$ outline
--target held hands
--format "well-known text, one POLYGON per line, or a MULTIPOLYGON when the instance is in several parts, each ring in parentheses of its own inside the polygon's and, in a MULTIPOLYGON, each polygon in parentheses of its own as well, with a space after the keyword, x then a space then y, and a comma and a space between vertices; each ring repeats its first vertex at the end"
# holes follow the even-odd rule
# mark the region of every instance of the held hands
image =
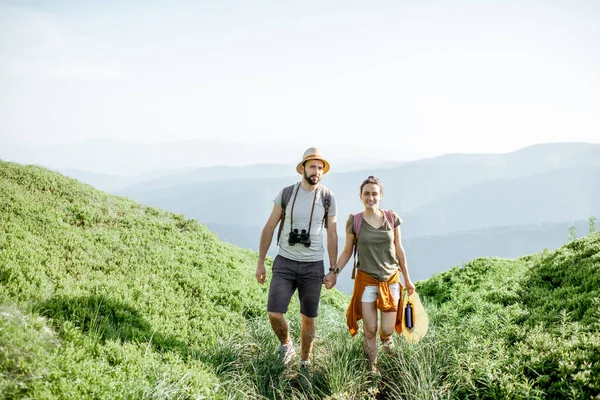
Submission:
POLYGON ((258 262, 256 270, 256 276, 255 274, 258 283, 263 284, 265 283, 266 277, 266 269, 264 263, 265 262, 258 262))
POLYGON ((337 275, 332 272, 330 272, 324 277, 323 281, 323 285, 324 284, 327 290, 329 290, 334 287, 337 281, 337 275))

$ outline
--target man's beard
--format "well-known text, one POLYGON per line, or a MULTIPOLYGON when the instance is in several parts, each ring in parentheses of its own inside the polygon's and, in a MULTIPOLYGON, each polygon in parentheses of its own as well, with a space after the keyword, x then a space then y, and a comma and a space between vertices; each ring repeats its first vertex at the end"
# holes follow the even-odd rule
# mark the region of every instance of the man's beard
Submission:
POLYGON ((312 186, 319 184, 320 178, 315 175, 309 177, 306 173, 306 171, 305 170, 303 175, 306 182, 312 186))

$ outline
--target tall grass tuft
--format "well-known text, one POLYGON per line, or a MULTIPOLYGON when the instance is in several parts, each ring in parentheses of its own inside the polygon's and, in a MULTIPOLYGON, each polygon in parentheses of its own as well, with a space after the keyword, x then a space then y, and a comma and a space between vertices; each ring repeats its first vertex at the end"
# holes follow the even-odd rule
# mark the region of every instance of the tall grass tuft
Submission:
POLYGON ((439 400, 451 398, 452 386, 447 380, 448 367, 450 360, 447 350, 439 346, 435 337, 427 337, 416 344, 410 344, 402 339, 396 339, 396 346, 389 355, 384 353, 380 359, 380 367, 383 379, 382 391, 389 399, 439 400))
MULTIPOLYGON (((212 365, 221 382, 217 394, 220 398, 291 399, 449 399, 451 394, 451 387, 445 380, 449 356, 436 346, 436 340, 432 337, 412 346, 395 334, 396 347, 389 355, 380 351, 380 378, 371 375, 368 360, 363 352, 361 332, 352 339, 346 328, 343 315, 325 306, 318 323, 311 368, 308 373, 299 368, 299 356, 286 368, 277 361, 276 347, 278 343, 266 317, 250 320, 244 334, 237 334, 220 340, 214 353, 202 361, 212 365)), ((299 319, 293 311, 288 316, 293 340, 299 354, 299 319)))

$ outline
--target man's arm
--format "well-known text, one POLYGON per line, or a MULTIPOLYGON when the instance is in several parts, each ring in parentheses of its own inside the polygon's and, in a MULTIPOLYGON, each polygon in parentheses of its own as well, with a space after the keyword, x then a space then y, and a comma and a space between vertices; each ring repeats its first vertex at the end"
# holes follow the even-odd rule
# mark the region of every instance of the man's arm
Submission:
POLYGON ((259 283, 263 284, 266 280, 266 269, 264 264, 267 252, 271 244, 274 231, 281 219, 282 207, 276 204, 275 203, 271 214, 261 234, 258 259, 256 271, 256 278, 259 283))

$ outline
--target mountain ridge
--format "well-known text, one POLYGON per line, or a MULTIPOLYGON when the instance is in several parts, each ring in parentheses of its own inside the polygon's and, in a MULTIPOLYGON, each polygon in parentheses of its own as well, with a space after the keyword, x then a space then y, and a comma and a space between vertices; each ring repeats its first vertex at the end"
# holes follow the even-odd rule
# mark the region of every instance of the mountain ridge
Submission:
MULTIPOLYGON (((336 174, 332 172, 323 177, 323 183, 334 192, 338 201, 339 220, 361 207, 358 197, 358 187, 366 175, 375 175, 383 181, 384 191, 381 207, 392 208, 404 216, 438 200, 474 186, 495 179, 502 183, 505 179, 530 176, 556 170, 555 163, 546 163, 541 159, 529 160, 525 158, 526 164, 510 165, 499 170, 484 163, 456 167, 406 164, 392 169, 366 170, 336 174)), ((180 212, 196 218, 204 223, 217 223, 262 226, 270 214, 273 199, 280 189, 290 183, 289 178, 254 178, 215 182, 209 184, 177 185, 165 189, 140 193, 119 192, 119 194, 129 196, 145 204, 153 204, 175 212, 180 212), (237 199, 243 199, 248 203, 243 210, 236 210, 237 199), (246 209, 253 211, 247 214, 246 209)), ((595 169, 600 162, 600 145, 587 146, 583 149, 591 149, 580 153, 568 151, 568 163, 562 159, 559 170, 584 164, 585 168, 595 169)), ((547 157, 554 156, 556 146, 543 146, 547 157)), ((586 218, 593 214, 582 216, 569 216, 568 220, 586 218)), ((457 226, 456 231, 468 229, 457 226)), ((295 181, 300 180, 297 175, 295 181)))

